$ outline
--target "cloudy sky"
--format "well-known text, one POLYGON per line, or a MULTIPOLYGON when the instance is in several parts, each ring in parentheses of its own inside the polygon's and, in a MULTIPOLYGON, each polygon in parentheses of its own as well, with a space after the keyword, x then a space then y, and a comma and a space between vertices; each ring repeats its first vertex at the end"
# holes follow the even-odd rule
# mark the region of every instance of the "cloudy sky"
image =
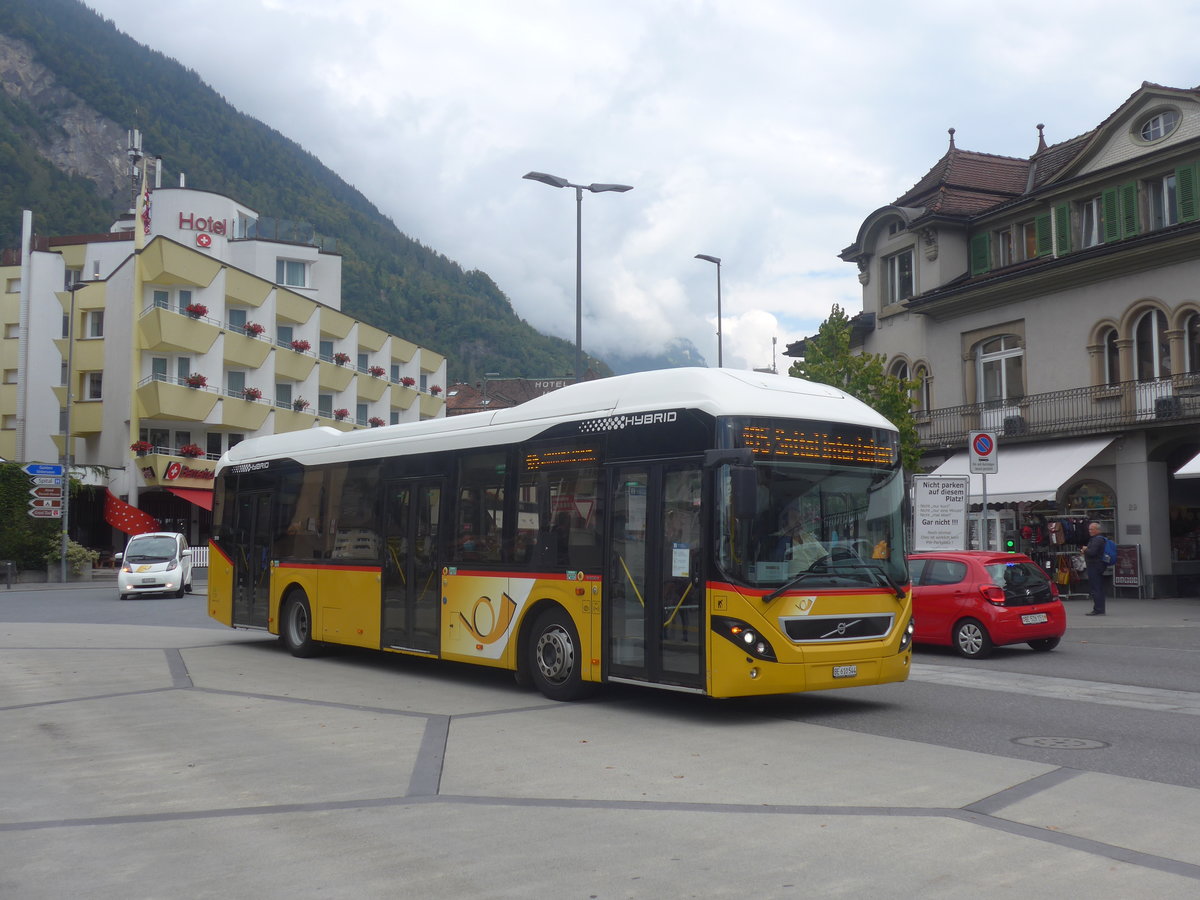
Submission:
POLYGON ((835 302, 854 313, 862 307, 856 268, 837 259, 865 216, 910 188, 944 154, 951 126, 959 148, 1018 157, 1034 152, 1039 121, 1052 144, 1092 129, 1147 80, 1180 88, 1200 84, 1194 37, 1200 33, 1200 3, 1166 0, 1095 2, 1010 0, 1002 5, 940 0, 832 4, 787 0, 221 0, 84 0, 130 36, 182 62, 237 107, 301 144, 363 193, 404 232, 465 266, 487 272, 535 328, 573 340, 575 328, 575 199, 573 189, 558 190, 520 177, 534 169, 578 183, 625 183, 634 191, 583 195, 584 346, 591 352, 654 351, 672 337, 687 337, 716 365, 716 269, 695 254, 721 257, 724 364, 744 368, 772 365, 772 349, 813 333, 835 302))

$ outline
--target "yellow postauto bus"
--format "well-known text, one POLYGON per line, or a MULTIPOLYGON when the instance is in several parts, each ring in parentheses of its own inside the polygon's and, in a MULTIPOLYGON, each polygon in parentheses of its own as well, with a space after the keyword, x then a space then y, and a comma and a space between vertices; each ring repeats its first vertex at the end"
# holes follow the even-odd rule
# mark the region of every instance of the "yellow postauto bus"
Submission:
POLYGON ((509 669, 552 699, 573 700, 602 683, 619 682, 728 698, 904 681, 909 671, 912 629, 903 529, 904 490, 896 429, 876 412, 837 389, 784 376, 728 370, 675 369, 608 378, 566 387, 514 408, 350 432, 323 427, 247 440, 228 450, 217 468, 209 575, 209 616, 231 627, 270 631, 296 656, 310 657, 324 645, 347 645, 509 669))

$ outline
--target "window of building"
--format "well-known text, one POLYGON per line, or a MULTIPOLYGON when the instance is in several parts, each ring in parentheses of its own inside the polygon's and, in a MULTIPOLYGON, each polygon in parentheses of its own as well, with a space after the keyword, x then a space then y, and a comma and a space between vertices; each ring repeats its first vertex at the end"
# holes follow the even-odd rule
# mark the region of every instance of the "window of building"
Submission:
POLYGON ((390 367, 390 381, 394 383, 399 383, 401 378, 400 373, 400 368, 399 364, 393 363, 390 367))
POLYGON ((355 417, 357 424, 366 426, 368 423, 368 404, 364 403, 357 403, 356 408, 355 417))
POLYGON ((15 339, 19 337, 19 323, 6 323, 4 331, 4 337, 7 339, 15 339))
POLYGON ((1035 259, 1039 254, 1038 228, 1035 220, 1031 220, 1018 225, 1021 250, 1021 259, 1026 260, 1035 259))
POLYGON ((151 376, 154 381, 167 381, 168 359, 159 357, 151 357, 151 376))
POLYGON ((165 290, 153 290, 153 306, 159 308, 168 309, 170 302, 169 292, 165 290))
POLYGON ((182 356, 176 359, 176 367, 177 377, 182 383, 191 373, 191 359, 187 356, 182 356))
POLYGON ((17 277, 6 279, 6 284, 5 289, 6 293, 19 293, 21 289, 21 279, 17 277))
POLYGON ((0 429, 5 430, 15 430, 17 426, 17 416, 14 414, 10 415, 6 414, 0 420, 0 429))
POLYGON ((1156 141, 1168 136, 1175 130, 1179 120, 1179 113, 1172 109, 1165 109, 1155 114, 1143 122, 1139 130, 1141 139, 1148 142, 1156 141))
POLYGON ((71 286, 79 283, 83 281, 82 269, 66 268, 64 272, 64 283, 63 290, 70 290, 71 286))
POLYGON ((276 330, 277 332, 277 343, 281 346, 289 347, 293 338, 293 327, 288 325, 278 325, 276 330))
POLYGON ((96 371, 85 373, 84 382, 84 399, 89 400, 103 400, 103 372, 96 371))
POLYGON ((104 334, 104 310, 93 310, 85 313, 84 320, 84 332, 87 338, 101 338, 104 334))
POLYGON ((389 424, 395 425, 400 423, 400 415, 399 411, 394 410, 390 412, 389 419, 389 424))
POLYGON ((905 226, 903 222, 899 220, 894 220, 888 224, 888 232, 889 236, 894 236, 901 233, 905 230, 905 226))
POLYGON ((174 442, 175 451, 177 454, 183 446, 193 443, 192 436, 190 431, 176 431, 174 434, 174 442))
POLYGON ((221 432, 208 432, 206 442, 206 451, 208 455, 215 457, 219 457, 222 452, 221 432))
POLYGON ((226 375, 227 383, 227 395, 234 397, 242 397, 246 384, 246 375, 245 371, 235 370, 229 370, 226 375))
POLYGON ((324 417, 329 418, 333 418, 333 395, 329 393, 320 393, 318 396, 318 415, 324 417))
POLYGON ((915 410, 926 412, 932 410, 932 400, 931 393, 932 381, 928 366, 919 363, 914 369, 914 380, 918 383, 913 395, 915 410))
POLYGON ((1144 382, 1170 376, 1171 370, 1169 341, 1167 337, 1167 317, 1161 310, 1150 310, 1142 315, 1136 323, 1134 335, 1134 370, 1138 381, 1144 382))
POLYGON ((1005 228, 994 232, 993 238, 996 255, 996 267, 1003 267, 1011 265, 1015 261, 1013 228, 1005 228))
POLYGON ((1104 241, 1104 225, 1103 206, 1101 197, 1097 196, 1083 202, 1080 207, 1080 245, 1085 248, 1097 245, 1104 241))
POLYGON ((292 402, 292 384, 285 382, 275 384, 275 397, 276 405, 283 408, 291 408, 292 402))
POLYGON ((229 326, 234 329, 242 329, 248 321, 248 310, 241 308, 228 308, 227 313, 229 326))
POLYGON ((364 352, 359 352, 357 355, 357 370, 364 373, 368 371, 368 354, 364 352))
POLYGON ((914 258, 912 248, 888 257, 883 260, 885 279, 885 303, 895 303, 914 296, 914 258))
POLYGON ((1108 329, 1103 335, 1104 361, 1104 383, 1113 387, 1120 382, 1120 372, 1119 351, 1117 343, 1118 336, 1116 329, 1108 329))
POLYGON ((328 361, 332 361, 334 350, 334 344, 332 340, 327 340, 323 339, 319 341, 318 354, 320 359, 328 361))
POLYGON ((306 272, 307 266, 305 262, 280 258, 277 260, 276 277, 276 283, 292 287, 306 287, 306 272))
POLYGON ((1186 364, 1186 370, 1190 373, 1200 373, 1200 314, 1192 314, 1187 318, 1185 326, 1185 351, 1187 355, 1186 364))
POLYGON ((231 449, 241 442, 245 439, 245 435, 240 433, 229 433, 227 440, 227 449, 231 449))
POLYGON ((3 373, 3 383, 8 384, 14 384, 18 383, 19 370, 14 368, 15 369, 5 369, 3 373))
POLYGON ((184 312, 188 306, 192 303, 193 291, 186 289, 182 289, 178 291, 177 299, 178 307, 177 307, 180 312, 184 312))
POLYGON ((1160 178, 1151 180, 1146 183, 1146 189, 1150 219, 1150 228, 1159 229, 1178 223, 1179 219, 1176 189, 1176 175, 1172 173, 1160 178))
POLYGON ((986 341, 979 345, 976 358, 978 400, 982 402, 1012 400, 1024 397, 1023 374, 1023 350, 1017 335, 1004 335, 986 341))
POLYGON ((909 380, 909 367, 907 361, 900 359, 896 359, 891 365, 889 369, 889 374, 898 379, 905 380, 909 380))

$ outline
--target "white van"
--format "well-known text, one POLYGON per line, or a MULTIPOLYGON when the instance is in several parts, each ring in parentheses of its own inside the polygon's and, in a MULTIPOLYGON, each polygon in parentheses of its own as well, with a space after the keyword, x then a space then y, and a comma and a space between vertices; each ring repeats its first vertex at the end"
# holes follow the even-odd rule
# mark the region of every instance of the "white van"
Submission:
POLYGON ((153 532, 136 535, 130 539, 123 553, 115 554, 120 564, 117 579, 119 597, 123 600, 139 594, 171 594, 180 598, 192 590, 192 552, 183 534, 169 532, 153 532))

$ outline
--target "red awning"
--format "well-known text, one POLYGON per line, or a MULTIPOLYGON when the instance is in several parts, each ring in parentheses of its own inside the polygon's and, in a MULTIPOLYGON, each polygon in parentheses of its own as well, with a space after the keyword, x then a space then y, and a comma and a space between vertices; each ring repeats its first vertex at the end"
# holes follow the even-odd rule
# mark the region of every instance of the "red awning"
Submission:
POLYGON ((187 488, 167 488, 170 492, 200 507, 211 511, 213 504, 213 492, 208 490, 193 489, 187 488))

